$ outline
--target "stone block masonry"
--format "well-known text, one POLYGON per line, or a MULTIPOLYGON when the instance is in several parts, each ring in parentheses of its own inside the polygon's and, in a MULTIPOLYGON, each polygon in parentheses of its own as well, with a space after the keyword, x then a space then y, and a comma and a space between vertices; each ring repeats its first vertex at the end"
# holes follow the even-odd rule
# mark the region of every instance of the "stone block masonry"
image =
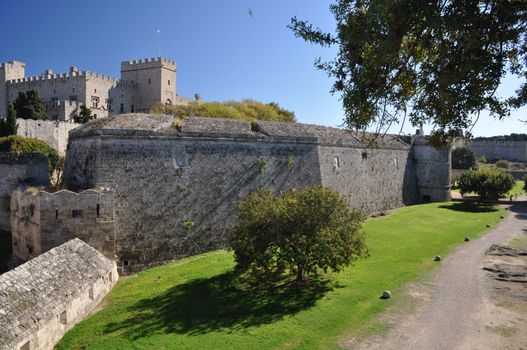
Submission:
POLYGON ((118 279, 116 265, 96 250, 78 239, 73 239, 0 276, 0 350, 51 350, 67 331, 88 315, 113 287, 118 279))
POLYGON ((499 141, 483 140, 481 141, 469 141, 467 144, 477 158, 484 156, 488 162, 489 162, 495 159, 504 159, 515 162, 527 163, 527 141, 499 141))
POLYGON ((448 200, 450 167, 448 148, 444 152, 434 153, 432 147, 422 142, 423 151, 415 153, 412 145, 390 135, 379 141, 379 147, 365 149, 359 135, 343 130, 312 125, 258 121, 252 125, 248 121, 201 118, 187 118, 183 120, 170 116, 158 116, 135 114, 106 118, 89 123, 71 132, 65 168, 65 181, 70 189, 105 187, 115 189, 115 248, 119 268, 124 272, 134 271, 166 261, 225 246, 229 228, 235 221, 237 204, 249 194, 260 188, 270 188, 275 194, 293 188, 301 189, 307 186, 327 186, 341 193, 352 208, 368 213, 420 202, 424 195, 429 200, 448 200), (430 167, 433 172, 419 171, 422 167, 430 167), (434 185, 439 178, 441 185, 434 185))
POLYGON ((98 250, 110 259, 114 259, 115 255, 114 224, 114 199, 112 191, 103 189, 97 190, 90 189, 79 193, 63 190, 52 194, 44 191, 30 189, 26 191, 20 189, 13 192, 11 202, 11 223, 13 255, 19 260, 26 261, 47 251, 73 238, 79 238, 98 250))
POLYGON ((10 206, 11 194, 18 186, 48 186, 49 182, 48 163, 48 159, 40 153, 30 153, 20 154, 8 152, 0 152, 0 230, 10 231, 10 206))
POLYGON ((18 130, 17 135, 36 138, 45 142, 58 151, 59 155, 65 156, 68 142, 68 135, 69 131, 79 127, 81 124, 66 122, 23 119, 17 118, 18 130))

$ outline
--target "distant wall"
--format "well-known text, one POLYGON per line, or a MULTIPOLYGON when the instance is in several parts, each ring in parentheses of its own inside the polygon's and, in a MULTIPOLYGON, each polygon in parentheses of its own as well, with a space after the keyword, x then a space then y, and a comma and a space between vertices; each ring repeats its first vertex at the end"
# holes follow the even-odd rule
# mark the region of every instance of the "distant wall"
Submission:
POLYGON ((0 152, 0 230, 10 231, 10 200, 12 191, 19 186, 47 186, 49 182, 48 165, 48 159, 40 153, 31 153, 19 154, 8 152, 0 152))
POLYGON ((102 300, 114 286, 118 279, 118 275, 115 263, 106 258, 95 249, 78 239, 74 239, 41 255, 10 271, 0 275, 0 350, 51 350, 67 331, 87 316, 102 300))
POLYGON ((18 135, 26 137, 32 137, 44 141, 57 150, 61 156, 64 156, 66 152, 68 141, 68 135, 69 131, 80 126, 81 124, 53 121, 46 121, 26 119, 22 119, 18 118, 17 120, 18 126, 18 135))
MULTIPOLYGON (((436 178, 445 177, 437 187, 420 185, 413 151, 410 145, 397 139, 385 140, 380 148, 364 148, 356 136, 343 130, 298 124, 258 122, 256 126, 244 121, 189 118, 185 120, 180 132, 170 129, 172 117, 149 117, 135 116, 127 124, 127 117, 121 116, 94 122, 72 133, 65 168, 65 179, 69 188, 109 187, 115 189, 116 254, 122 271, 131 271, 164 261, 223 247, 229 227, 235 221, 237 204, 249 194, 258 188, 271 188, 275 194, 288 189, 319 185, 328 186, 341 193, 352 207, 367 213, 419 202, 421 197, 420 190, 429 191, 431 197, 445 200, 449 195, 436 193, 431 190, 450 192, 449 171, 439 173, 436 178), (193 223, 189 229, 185 222, 193 223)), ((438 157, 425 164, 434 167, 438 164, 450 166, 448 153, 423 152, 420 156, 424 167, 426 154, 438 157)), ((433 176, 424 174, 420 178, 434 180, 433 176)))
POLYGON ((489 161, 496 158, 505 159, 510 161, 527 163, 527 142, 523 141, 469 141, 468 146, 473 152, 477 158, 484 156, 489 161))
POLYGON ((52 194, 44 191, 27 191, 17 190, 12 194, 11 203, 11 223, 13 255, 22 260, 26 261, 74 238, 79 238, 102 253, 112 260, 115 254, 114 245, 114 212, 113 193, 109 191, 87 190, 79 193, 63 190, 52 194))

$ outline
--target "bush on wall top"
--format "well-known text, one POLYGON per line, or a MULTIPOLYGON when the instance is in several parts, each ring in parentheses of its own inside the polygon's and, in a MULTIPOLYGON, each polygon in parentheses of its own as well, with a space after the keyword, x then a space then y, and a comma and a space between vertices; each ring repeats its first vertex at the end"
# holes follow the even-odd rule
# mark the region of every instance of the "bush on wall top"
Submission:
POLYGON ((40 153, 47 157, 49 161, 49 173, 51 174, 58 168, 60 161, 60 157, 57 151, 52 147, 42 140, 13 135, 13 136, 4 137, 0 138, 0 152, 4 152, 27 153, 31 152, 40 153))

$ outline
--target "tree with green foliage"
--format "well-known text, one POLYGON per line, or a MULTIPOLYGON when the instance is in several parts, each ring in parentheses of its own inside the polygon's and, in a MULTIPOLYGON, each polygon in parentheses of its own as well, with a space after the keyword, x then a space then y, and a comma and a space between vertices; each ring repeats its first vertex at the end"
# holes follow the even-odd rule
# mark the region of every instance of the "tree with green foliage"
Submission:
POLYGON ((305 21, 293 17, 290 26, 297 37, 322 46, 338 46, 339 51, 335 60, 328 62, 317 61, 315 65, 335 79, 331 92, 340 94, 345 112, 345 124, 352 129, 364 129, 375 124, 378 130, 385 130, 394 123, 403 122, 408 118, 414 126, 430 123, 434 126, 432 142, 440 143, 458 135, 461 130, 470 130, 483 110, 489 111, 490 115, 501 119, 509 114, 511 108, 517 108, 527 103, 527 45, 527 2, 483 0, 477 1, 431 1, 409 0, 398 1, 378 0, 338 0, 329 7, 336 20, 336 33, 325 32, 305 21), (510 73, 519 77, 525 82, 515 93, 503 99, 495 93, 505 75, 510 73))
POLYGON ((35 138, 30 138, 14 135, 0 138, 0 152, 9 152, 24 153, 33 152, 40 153, 47 157, 49 161, 49 172, 51 176, 60 165, 60 156, 56 150, 45 142, 35 138))
POLYGON ((453 169, 469 169, 475 167, 476 163, 474 154, 469 148, 465 147, 459 147, 452 150, 451 160, 453 169))
POLYGON ((485 155, 484 157, 483 155, 478 158, 478 163, 485 164, 487 163, 487 161, 485 157, 485 155))
POLYGON ((12 103, 9 103, 8 108, 8 113, 6 118, 4 119, 0 119, 0 137, 4 137, 12 135, 16 135, 18 130, 18 125, 16 119, 17 117, 16 112, 12 103))
POLYGON ((497 200, 498 198, 503 196, 513 188, 515 184, 515 180, 511 174, 507 173, 500 169, 489 167, 483 167, 476 170, 469 170, 462 173, 458 183, 461 195, 472 192, 479 194, 480 200, 497 200))
POLYGON ((42 101, 38 90, 31 90, 24 92, 19 92, 14 104, 15 109, 18 117, 24 119, 43 120, 47 120, 49 119, 42 101))
POLYGON ((315 275, 321 270, 325 271, 329 270, 338 271, 366 253, 364 235, 361 229, 362 215, 357 212, 350 211, 347 204, 339 194, 329 189, 321 187, 311 187, 302 191, 290 190, 274 198, 270 190, 264 189, 253 193, 240 203, 237 224, 234 228, 230 241, 230 245, 234 251, 237 269, 241 271, 249 271, 257 275, 272 276, 285 274, 295 276, 298 283, 307 277, 315 275))
POLYGON ((90 108, 86 107, 85 105, 81 105, 79 114, 74 116, 74 122, 83 124, 88 122, 91 120, 95 119, 90 108))
POLYGON ((152 112, 166 114, 183 117, 189 116, 193 116, 215 118, 226 118, 253 121, 258 120, 288 122, 296 122, 295 113, 282 108, 276 103, 272 102, 267 104, 252 100, 247 99, 240 101, 212 102, 201 102, 197 101, 193 102, 188 105, 171 105, 159 104, 153 107, 152 112))
POLYGON ((511 163, 508 161, 504 159, 499 159, 495 164, 496 167, 499 168, 507 170, 510 170, 511 168, 511 163))

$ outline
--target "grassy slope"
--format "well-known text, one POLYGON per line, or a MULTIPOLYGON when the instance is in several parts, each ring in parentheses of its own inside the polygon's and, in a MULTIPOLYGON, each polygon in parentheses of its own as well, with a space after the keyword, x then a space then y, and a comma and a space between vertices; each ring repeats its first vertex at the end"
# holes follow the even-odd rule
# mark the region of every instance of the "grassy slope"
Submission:
POLYGON ((108 298, 104 309, 70 331, 59 345, 59 349, 294 349, 335 349, 342 335, 358 331, 395 300, 406 282, 418 279, 438 264, 432 261, 433 256, 446 254, 463 241, 465 235, 475 237, 486 230, 485 224, 496 225, 503 210, 467 212, 459 209, 474 209, 471 204, 449 203, 433 203, 403 208, 386 217, 369 220, 364 226, 372 256, 337 274, 330 274, 333 283, 329 291, 317 291, 299 294, 295 291, 278 292, 273 295, 238 289, 232 285, 229 273, 233 266, 232 255, 221 250, 145 271, 136 276, 121 279, 108 298), (386 288, 395 292, 393 299, 381 301, 378 297, 386 288))

